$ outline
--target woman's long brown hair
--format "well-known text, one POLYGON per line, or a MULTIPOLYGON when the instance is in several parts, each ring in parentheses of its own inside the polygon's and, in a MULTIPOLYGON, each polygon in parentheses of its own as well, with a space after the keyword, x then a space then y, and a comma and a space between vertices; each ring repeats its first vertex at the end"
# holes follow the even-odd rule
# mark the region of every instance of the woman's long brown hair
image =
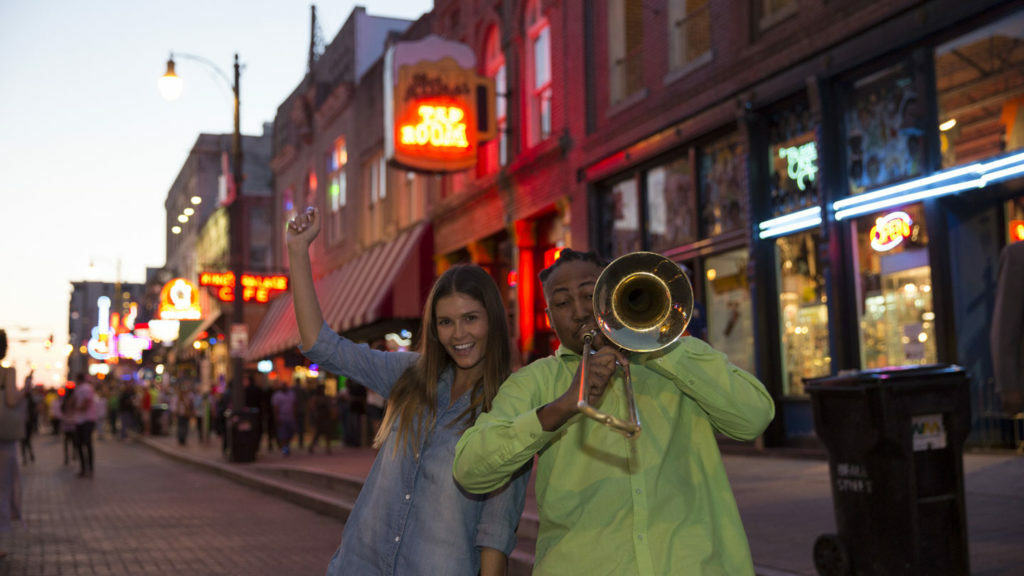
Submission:
POLYGON ((420 358, 396 382, 390 393, 387 410, 374 441, 374 446, 378 448, 384 444, 394 424, 398 423, 393 455, 412 449, 414 453, 436 421, 438 386, 442 373, 454 363, 437 336, 436 305, 441 298, 457 293, 465 295, 481 303, 485 310, 488 323, 488 337, 483 359, 483 376, 471 389, 469 407, 455 420, 466 428, 471 426, 480 412, 490 410, 492 401, 502 383, 511 374, 511 351, 506 312, 496 283, 486 271, 477 265, 456 265, 444 272, 434 285, 424 309, 419 346, 420 358))

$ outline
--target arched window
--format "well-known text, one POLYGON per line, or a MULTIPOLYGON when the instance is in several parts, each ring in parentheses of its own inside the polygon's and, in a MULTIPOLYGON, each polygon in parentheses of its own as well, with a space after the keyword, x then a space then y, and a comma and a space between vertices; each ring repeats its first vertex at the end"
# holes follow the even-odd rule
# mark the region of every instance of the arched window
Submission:
POLYGON ((525 25, 528 41, 526 53, 527 58, 526 91, 528 123, 525 130, 526 144, 530 148, 547 138, 551 132, 551 108, 552 92, 550 26, 548 20, 541 12, 539 0, 531 0, 526 7, 525 16, 525 25))

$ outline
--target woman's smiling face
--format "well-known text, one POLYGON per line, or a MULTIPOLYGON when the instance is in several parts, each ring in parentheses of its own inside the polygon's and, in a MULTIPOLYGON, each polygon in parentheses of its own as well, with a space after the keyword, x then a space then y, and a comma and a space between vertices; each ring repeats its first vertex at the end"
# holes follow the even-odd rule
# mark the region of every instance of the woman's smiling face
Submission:
POLYGON ((467 295, 456 292, 438 299, 435 309, 435 320, 438 339, 456 365, 457 369, 466 370, 483 370, 482 361, 486 352, 489 326, 486 311, 482 303, 467 295))

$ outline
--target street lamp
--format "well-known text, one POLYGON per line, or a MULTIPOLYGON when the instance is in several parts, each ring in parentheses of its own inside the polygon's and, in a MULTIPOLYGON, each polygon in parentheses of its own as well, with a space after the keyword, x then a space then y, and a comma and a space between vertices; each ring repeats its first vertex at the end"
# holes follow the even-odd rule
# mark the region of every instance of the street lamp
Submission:
MULTIPOLYGON (((244 405, 243 374, 244 364, 242 346, 235 347, 236 342, 233 335, 236 330, 247 330, 244 314, 244 306, 241 291, 241 279, 243 271, 244 232, 243 223, 245 212, 242 200, 242 166, 243 156, 240 129, 240 67, 238 53, 234 54, 234 73, 233 84, 229 81, 227 76, 216 64, 205 58, 192 54, 172 52, 167 62, 166 74, 158 80, 158 87, 166 100, 173 100, 181 95, 183 81, 175 72, 175 57, 200 62, 212 69, 233 90, 234 110, 232 144, 232 177, 233 185, 225 202, 228 208, 230 269, 235 279, 235 297, 233 303, 229 342, 232 364, 231 407, 237 413, 244 405)), ((194 196, 190 203, 197 204, 194 196)))

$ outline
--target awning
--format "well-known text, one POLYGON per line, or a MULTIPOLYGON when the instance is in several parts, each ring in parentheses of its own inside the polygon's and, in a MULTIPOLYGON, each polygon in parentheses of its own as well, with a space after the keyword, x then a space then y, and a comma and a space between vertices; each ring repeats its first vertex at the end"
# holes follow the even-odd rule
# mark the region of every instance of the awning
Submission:
MULTIPOLYGON (((382 305, 392 292, 396 280, 414 255, 427 227, 424 222, 409 228, 392 241, 376 245, 317 281, 316 288, 324 318, 330 328, 340 333, 380 320, 382 305)), ((261 359, 298 345, 300 341, 291 294, 281 294, 272 301, 267 313, 250 343, 247 355, 248 360, 261 359)), ((419 309, 423 302, 406 303, 406 310, 419 309)), ((422 263, 414 261, 413 266, 418 268, 422 263)))

